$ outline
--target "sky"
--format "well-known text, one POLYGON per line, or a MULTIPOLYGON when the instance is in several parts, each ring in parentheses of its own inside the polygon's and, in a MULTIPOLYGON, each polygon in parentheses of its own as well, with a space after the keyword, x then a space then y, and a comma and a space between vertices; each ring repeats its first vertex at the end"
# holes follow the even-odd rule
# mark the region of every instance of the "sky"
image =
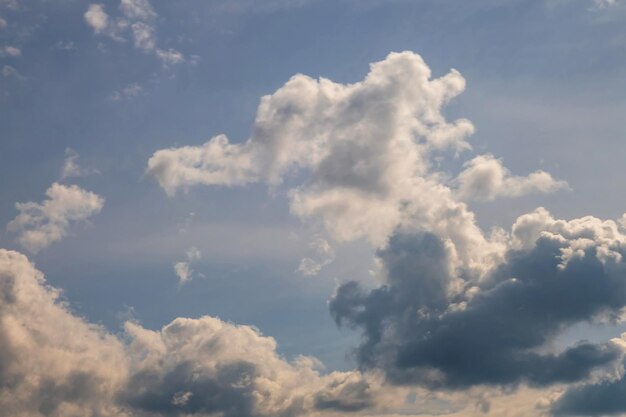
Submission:
POLYGON ((626 416, 626 203, 623 114, 626 110, 626 3, 621 0, 121 0, 96 2, 72 0, 0 0, 0 365, 0 417, 148 417, 525 416, 626 416))

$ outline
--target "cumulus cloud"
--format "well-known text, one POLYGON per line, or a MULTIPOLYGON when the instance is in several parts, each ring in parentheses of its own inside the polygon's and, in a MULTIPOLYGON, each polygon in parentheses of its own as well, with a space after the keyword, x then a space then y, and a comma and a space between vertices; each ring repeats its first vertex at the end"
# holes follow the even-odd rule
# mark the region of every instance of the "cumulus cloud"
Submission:
POLYGON ((436 171, 432 159, 447 152, 456 155, 470 147, 466 139, 475 130, 467 119, 446 121, 442 107, 464 90, 466 82, 456 69, 439 78, 432 78, 430 70, 419 55, 411 52, 390 53, 383 61, 373 63, 364 80, 353 84, 339 84, 323 78, 316 80, 304 75, 296 75, 274 93, 261 98, 250 139, 242 143, 233 143, 224 135, 218 135, 202 145, 157 150, 148 161, 147 174, 155 178, 169 196, 199 185, 239 186, 260 181, 277 188, 286 178, 296 177, 302 181, 287 191, 292 213, 304 220, 319 224, 330 238, 339 242, 365 238, 380 248, 397 229, 430 231, 441 237, 447 245, 454 247, 453 262, 474 268, 486 269, 503 254, 504 247, 496 235, 487 236, 476 226, 474 216, 466 207, 464 200, 502 196, 514 197, 529 192, 551 192, 566 186, 542 171, 526 177, 514 177, 495 158, 482 156, 471 161, 460 178, 461 193, 447 185, 447 174, 436 171))
POLYGON ((355 411, 374 406, 375 384, 357 372, 333 372, 322 376, 318 371, 319 363, 312 358, 301 357, 289 362, 276 353, 276 342, 251 326, 239 326, 206 316, 196 319, 178 318, 155 332, 132 322, 125 323, 123 337, 118 338, 72 314, 65 303, 59 300, 59 292, 45 284, 43 276, 24 256, 16 252, 0 249, 0 395, 0 415, 39 417, 95 416, 138 417, 192 416, 257 417, 331 415, 336 411, 355 411))
MULTIPOLYGON (((623 415, 626 411, 626 377, 623 364, 620 370, 620 374, 616 377, 605 378, 595 382, 580 385, 570 388, 561 396, 551 404, 551 411, 553 415, 560 416, 594 416, 623 415)), ((626 352, 626 333, 612 341, 626 352)))
POLYGON ((478 156, 464 164, 464 169, 456 179, 460 198, 465 201, 474 200, 491 200, 501 197, 516 197, 533 193, 549 193, 570 188, 566 182, 555 180, 549 173, 540 170, 532 173, 526 177, 514 176, 503 166, 501 161, 488 154, 478 156))
POLYGON ((158 15, 148 0, 121 0, 119 7, 122 16, 113 19, 105 10, 102 4, 90 4, 84 15, 85 20, 97 35, 105 35, 117 41, 125 42, 125 35, 130 34, 134 47, 146 53, 152 54, 156 57, 165 65, 178 64, 185 61, 184 55, 175 49, 162 49, 157 47, 157 42, 155 22, 158 15))
POLYGON ((339 287, 330 304, 331 312, 337 323, 361 329, 364 340, 355 353, 363 369, 383 369, 391 381, 398 383, 414 383, 430 387, 464 388, 475 385, 513 385, 523 382, 538 386, 582 381, 597 367, 612 366, 621 355, 621 349, 613 343, 597 344, 582 342, 559 351, 549 349, 551 342, 565 329, 577 323, 618 318, 626 305, 626 263, 623 259, 626 232, 615 222, 589 217, 567 221, 554 219, 544 208, 519 218, 512 229, 510 249, 503 261, 482 277, 474 277, 466 271, 450 268, 450 251, 439 237, 433 234, 396 234, 378 255, 383 266, 385 285, 367 293, 357 282, 346 283, 339 287))
POLYGON ((105 33, 105 32, 109 26, 109 17, 107 13, 106 13, 102 4, 90 4, 88 8, 84 15, 85 20, 90 27, 97 33, 105 33))
POLYGON ((114 402, 120 385, 127 379, 127 362, 121 342, 98 327, 87 323, 70 313, 59 299, 59 291, 45 285, 42 274, 33 267, 26 257, 16 252, 0 249, 0 416, 57 417, 91 415, 123 415, 114 402))
POLYGON ((74 185, 68 186, 54 182, 46 192, 47 199, 41 203, 29 202, 15 204, 19 213, 7 226, 10 231, 17 233, 18 242, 31 252, 36 252, 47 247, 51 244, 64 238, 67 234, 69 228, 72 224, 85 221, 90 217, 100 212, 104 204, 104 199, 100 196, 74 185))

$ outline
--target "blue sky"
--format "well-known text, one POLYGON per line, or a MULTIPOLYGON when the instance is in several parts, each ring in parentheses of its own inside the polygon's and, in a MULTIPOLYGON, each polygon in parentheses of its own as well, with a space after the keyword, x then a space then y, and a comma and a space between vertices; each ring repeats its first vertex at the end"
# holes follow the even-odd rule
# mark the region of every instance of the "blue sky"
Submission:
MULTIPOLYGON (((93 355, 118 355, 130 364, 114 378, 126 396, 118 402, 116 390, 60 398, 57 405, 32 411, 18 401, 4 404, 6 409, 31 415, 91 415, 273 415, 519 415, 618 415, 626 412, 626 404, 614 399, 626 382, 613 376, 623 371, 622 302, 620 295, 626 231, 619 220, 626 209, 623 126, 626 56, 626 4, 618 0, 457 1, 453 0, 219 0, 205 1, 117 0, 94 3, 71 0, 0 0, 0 223, 0 247, 27 255, 28 259, 4 259, 5 276, 23 275, 60 319, 113 339, 93 355), (210 335, 216 319, 235 334, 266 346, 269 336, 278 344, 268 353, 281 373, 275 384, 288 391, 288 379, 316 377, 299 408, 281 409, 241 399, 225 406, 210 395, 198 400, 208 388, 146 384, 155 396, 145 398, 128 388, 151 371, 175 385, 168 371, 131 358, 143 331, 166 338, 165 326, 183 317, 200 321, 210 335), (515 372, 499 378, 485 371, 463 376, 452 359, 431 359, 419 335, 440 332, 444 346, 464 338, 443 335, 447 318, 409 321, 390 306, 406 306, 405 312, 454 311, 467 326, 492 310, 508 320, 505 332, 531 328, 528 340, 513 348, 500 339, 474 348, 501 353, 506 363, 518 364, 520 351, 550 352, 556 360, 586 345, 598 361, 564 376, 515 372), (551 271, 571 277, 571 291, 542 287, 522 265, 538 265, 548 251, 562 260, 551 271), (577 292, 580 308, 556 301, 536 315, 515 315, 488 297, 511 297, 531 309, 545 297, 577 292), (516 278, 534 289, 515 297, 493 283, 516 278), (591 301, 588 288, 577 281, 579 273, 606 285, 607 293, 591 301), (324 370, 300 369, 300 354, 323 362, 324 370), (415 304, 424 292, 436 299, 443 290, 446 305, 415 304), (385 291, 410 294, 409 300, 379 301, 385 291), (422 374, 426 368, 443 374, 437 384, 422 374), (33 279, 32 264, 45 275, 46 286, 33 279), (605 407, 580 398, 606 395, 605 407), (429 281, 440 256, 449 263, 429 281), (613 391, 592 395, 600 380, 613 391), (380 88, 377 76, 395 87, 380 88), (392 329, 377 337, 375 326, 392 329), (102 325, 96 332, 79 326, 102 325), (433 75, 417 83, 429 68, 433 75)), ((38 354, 43 364, 64 360, 47 354, 63 350, 57 339, 66 329, 60 328, 38 354)), ((231 384, 228 376, 211 374, 211 387, 231 384)), ((185 364, 204 355, 186 353, 185 364)), ((28 327, 30 316, 13 314, 28 327)))

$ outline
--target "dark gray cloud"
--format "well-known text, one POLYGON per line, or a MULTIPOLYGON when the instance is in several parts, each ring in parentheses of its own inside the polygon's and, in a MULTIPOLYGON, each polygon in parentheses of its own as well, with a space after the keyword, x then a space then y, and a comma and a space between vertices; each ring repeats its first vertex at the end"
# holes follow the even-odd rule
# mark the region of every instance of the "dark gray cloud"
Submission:
POLYGON ((604 381, 593 384, 589 384, 577 387, 571 388, 556 402, 552 405, 552 414, 558 416, 589 416, 614 415, 626 413, 626 376, 619 379, 611 381, 604 381))
POLYGON ((587 377, 594 368, 611 363, 620 356, 620 350, 612 344, 592 344, 583 342, 559 352, 540 351, 563 329, 575 323, 592 319, 600 314, 614 313, 626 304, 626 266, 618 256, 599 260, 599 245, 588 244, 565 262, 564 255, 573 242, 561 237, 542 235, 531 249, 509 251, 504 262, 490 274, 478 280, 468 275, 461 281, 449 272, 448 252, 439 238, 430 234, 399 234, 392 237, 387 248, 378 252, 387 278, 386 284, 367 293, 355 281, 342 285, 330 303, 331 314, 339 325, 344 324, 363 330, 363 341, 356 351, 357 360, 363 369, 379 368, 384 370, 389 380, 398 384, 416 383, 430 387, 462 388, 478 384, 509 385, 525 382, 538 386, 579 381, 587 377), (456 285, 465 286, 456 292, 449 290, 456 285))

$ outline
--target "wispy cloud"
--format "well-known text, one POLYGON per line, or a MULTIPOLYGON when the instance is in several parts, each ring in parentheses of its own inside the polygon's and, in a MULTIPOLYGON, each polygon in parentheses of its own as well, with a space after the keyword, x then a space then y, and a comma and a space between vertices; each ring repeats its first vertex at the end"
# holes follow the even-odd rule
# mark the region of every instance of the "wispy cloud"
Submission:
POLYGON ((165 49, 158 47, 155 25, 157 14, 150 3, 146 0, 121 0, 119 7, 122 16, 112 18, 107 12, 103 4, 90 4, 84 15, 84 19, 93 30, 95 34, 107 36, 118 42, 126 42, 126 36, 131 36, 134 47, 144 52, 154 55, 165 65, 179 64, 185 61, 184 54, 172 48, 165 49))

